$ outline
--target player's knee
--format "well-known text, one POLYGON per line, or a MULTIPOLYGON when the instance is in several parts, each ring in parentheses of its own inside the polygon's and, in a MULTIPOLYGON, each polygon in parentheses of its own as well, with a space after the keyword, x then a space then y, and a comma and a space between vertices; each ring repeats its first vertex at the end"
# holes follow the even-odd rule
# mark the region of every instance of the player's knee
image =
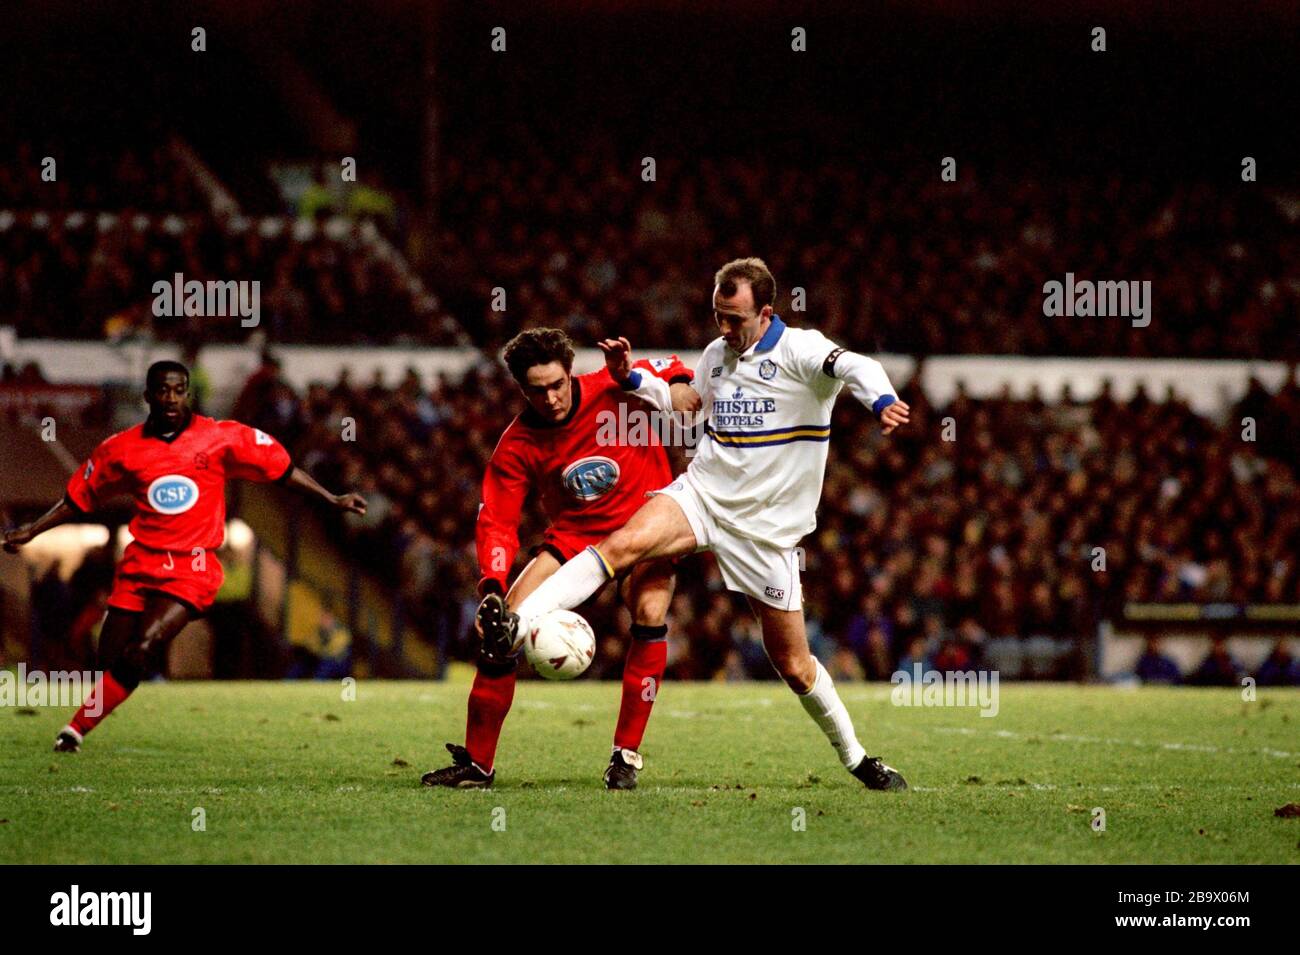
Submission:
POLYGON ((655 593, 640 594, 633 608, 633 619, 635 624, 654 628, 666 624, 670 601, 670 595, 655 593))
POLYGON ((120 685, 129 690, 134 690, 146 675, 149 664, 149 655, 147 646, 139 640, 133 640, 125 646, 110 667, 109 672, 120 685))
POLYGON ((816 678, 816 665, 811 655, 806 653, 791 653, 780 653, 771 658, 773 665, 782 679, 793 692, 803 694, 811 690, 816 678))

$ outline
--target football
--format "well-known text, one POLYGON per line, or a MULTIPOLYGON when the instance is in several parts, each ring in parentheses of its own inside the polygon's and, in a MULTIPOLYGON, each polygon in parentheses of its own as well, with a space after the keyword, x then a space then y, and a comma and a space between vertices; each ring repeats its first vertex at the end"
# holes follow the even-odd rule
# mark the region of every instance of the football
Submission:
POLYGON ((538 674, 550 680, 571 680, 586 671, 595 655, 595 636, 591 627, 583 617, 571 610, 555 610, 541 616, 532 627, 524 643, 525 656, 538 674))

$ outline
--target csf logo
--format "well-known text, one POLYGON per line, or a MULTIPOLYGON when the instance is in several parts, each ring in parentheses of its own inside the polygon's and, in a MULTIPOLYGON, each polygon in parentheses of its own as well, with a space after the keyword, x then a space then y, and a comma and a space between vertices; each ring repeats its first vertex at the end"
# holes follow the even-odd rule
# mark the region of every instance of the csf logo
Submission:
POLYGON ((189 477, 172 474, 157 478, 149 485, 146 496, 151 507, 157 512, 168 515, 180 514, 189 510, 197 503, 199 492, 196 482, 189 477))
POLYGON ((582 501, 591 501, 600 498, 616 486, 621 474, 618 463, 610 458, 601 456, 593 456, 578 460, 565 468, 561 477, 564 488, 575 498, 582 501))

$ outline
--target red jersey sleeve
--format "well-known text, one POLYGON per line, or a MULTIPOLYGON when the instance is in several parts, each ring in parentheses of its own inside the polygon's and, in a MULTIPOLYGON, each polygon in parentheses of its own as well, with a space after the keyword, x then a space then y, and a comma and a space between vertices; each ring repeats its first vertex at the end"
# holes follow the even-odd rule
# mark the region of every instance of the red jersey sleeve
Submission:
POLYGON ((503 435, 487 465, 482 484, 482 497, 476 525, 476 546, 480 569, 479 593, 483 594, 490 581, 495 581, 502 593, 506 593, 508 574, 519 548, 518 531, 523 507, 532 486, 522 440, 511 425, 503 435))
POLYGON ((680 382, 690 384, 693 380, 693 371, 685 366, 675 354, 667 358, 641 359, 633 362, 632 367, 636 369, 647 371, 664 380, 670 384, 680 382))
POLYGON ((99 444, 88 458, 70 478, 66 486, 66 497, 75 507, 84 512, 92 512, 116 495, 127 490, 125 473, 113 439, 109 438, 99 444))
POLYGON ((275 438, 264 432, 235 421, 224 421, 219 423, 226 437, 225 456, 225 472, 228 477, 263 482, 275 481, 285 477, 293 466, 290 456, 284 447, 275 438))

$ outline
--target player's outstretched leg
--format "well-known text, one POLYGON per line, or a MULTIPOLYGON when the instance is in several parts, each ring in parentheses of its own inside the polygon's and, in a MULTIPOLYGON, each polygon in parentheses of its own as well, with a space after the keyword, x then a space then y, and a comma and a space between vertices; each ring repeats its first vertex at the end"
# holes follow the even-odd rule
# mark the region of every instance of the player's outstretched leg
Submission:
POLYGON ((876 757, 868 756, 856 736, 849 713, 836 691, 829 673, 809 651, 802 611, 785 611, 751 600, 762 626, 765 650, 778 673, 797 695, 805 710, 828 738, 845 768, 869 788, 876 790, 905 790, 907 785, 902 775, 876 757))
POLYGON ((78 752, 86 735, 121 704, 137 687, 151 665, 160 660, 165 648, 193 616, 188 606, 158 593, 149 597, 142 612, 132 612, 110 607, 100 636, 99 665, 104 672, 72 719, 56 736, 54 750, 58 752, 78 752))
POLYGON ((664 495, 658 494, 642 505, 626 525, 597 545, 588 547, 565 563, 522 602, 516 612, 506 609, 501 598, 489 594, 480 605, 478 620, 486 641, 497 647, 508 642, 513 651, 519 648, 533 620, 554 609, 573 609, 587 600, 609 580, 640 561, 685 555, 695 551, 696 537, 679 503, 664 495))

